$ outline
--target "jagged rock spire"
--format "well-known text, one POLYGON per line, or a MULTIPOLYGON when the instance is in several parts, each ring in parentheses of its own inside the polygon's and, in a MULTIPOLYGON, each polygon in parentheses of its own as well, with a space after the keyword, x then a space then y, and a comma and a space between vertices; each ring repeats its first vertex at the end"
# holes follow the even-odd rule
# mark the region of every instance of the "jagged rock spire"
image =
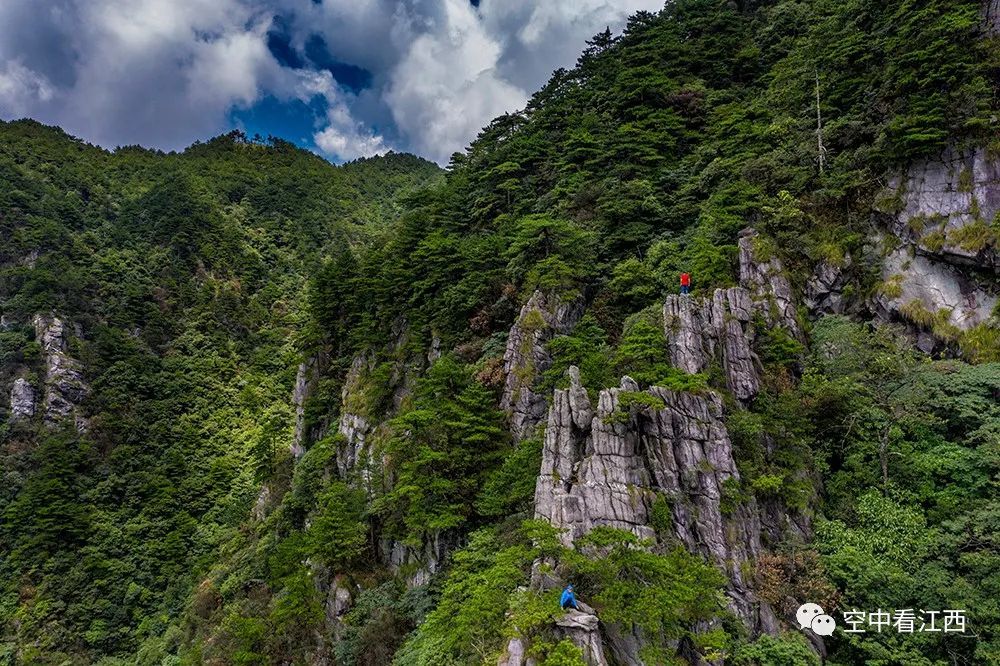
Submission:
POLYGON ((537 427, 545 418, 547 406, 546 396, 536 393, 534 389, 542 373, 550 367, 552 360, 544 345, 555 335, 569 332, 581 316, 583 303, 579 298, 567 301, 557 296, 536 290, 522 308, 518 317, 510 330, 503 359, 505 380, 499 407, 510 415, 512 433, 518 441, 532 435, 537 427))
POLYGON ((658 493, 666 497, 671 508, 674 535, 692 552, 701 553, 726 573, 730 581, 727 592, 732 611, 755 631, 776 631, 776 622, 772 610, 754 596, 745 579, 745 567, 761 549, 759 520, 754 503, 739 505, 733 512, 723 513, 722 500, 728 479, 739 480, 729 435, 722 420, 722 400, 715 392, 699 395, 652 387, 644 393, 663 407, 629 406, 622 397, 639 389, 632 380, 624 377, 621 388, 603 389, 594 408, 575 368, 570 369, 571 388, 555 391, 546 427, 542 462, 535 493, 535 514, 561 529, 563 542, 567 547, 598 525, 628 530, 641 537, 655 540, 657 535, 650 523, 651 505, 658 493))
POLYGON ((80 409, 80 405, 90 390, 83 379, 83 368, 79 361, 68 355, 68 340, 64 322, 56 316, 36 315, 33 321, 36 339, 41 346, 45 360, 45 370, 43 408, 43 417, 46 424, 52 427, 71 420, 79 432, 87 431, 88 423, 80 409))

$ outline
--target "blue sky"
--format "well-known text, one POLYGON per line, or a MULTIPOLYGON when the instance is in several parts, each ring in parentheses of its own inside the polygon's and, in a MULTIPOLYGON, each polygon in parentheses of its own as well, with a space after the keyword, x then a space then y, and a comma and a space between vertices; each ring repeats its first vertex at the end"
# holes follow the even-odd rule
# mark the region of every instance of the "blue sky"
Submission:
POLYGON ((572 66, 586 39, 608 26, 617 31, 634 10, 659 10, 663 0, 401 0, 1 0, 0 5, 0 119, 31 117, 108 148, 135 143, 172 151, 237 127, 251 134, 280 136, 336 162, 393 150, 414 152, 440 163, 465 146, 492 117, 520 108, 555 68, 572 66))

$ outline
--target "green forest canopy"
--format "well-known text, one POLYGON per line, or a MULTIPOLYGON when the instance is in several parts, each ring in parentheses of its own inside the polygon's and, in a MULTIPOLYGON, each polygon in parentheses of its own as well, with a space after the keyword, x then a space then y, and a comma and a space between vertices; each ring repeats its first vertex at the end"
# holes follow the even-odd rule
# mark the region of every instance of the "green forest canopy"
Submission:
MULTIPOLYGON (((331 569, 364 588, 331 650, 342 664, 475 663, 495 658, 506 639, 508 610, 527 628, 545 624, 545 601, 517 592, 540 548, 586 578, 584 592, 609 613, 742 662, 802 663, 812 658, 794 638, 751 641, 732 626, 704 636, 690 632, 721 583, 683 552, 640 558, 621 534, 601 534, 610 557, 589 562, 559 550, 529 518, 540 443, 510 443, 497 408, 497 358, 519 306, 534 288, 584 297, 588 313, 574 332, 551 343, 557 369, 579 364, 590 390, 617 383, 619 373, 692 390, 719 384, 713 377, 677 378, 648 315, 683 267, 694 275, 696 292, 735 283, 735 234, 750 224, 774 241, 796 286, 817 262, 859 253, 885 172, 953 144, 989 145, 996 111, 996 42, 982 37, 979 2, 953 0, 784 0, 769 2, 678 0, 659 13, 638 12, 620 35, 595 35, 572 70, 558 70, 522 111, 498 117, 442 171, 417 157, 396 154, 335 166, 279 140, 258 141, 233 133, 170 155, 129 146, 109 153, 28 120, 0 124, 0 309, 16 323, 0 333, 0 381, 42 369, 28 320, 37 312, 58 312, 85 332, 71 351, 87 368, 91 430, 85 435, 3 422, 0 500, 0 662, 266 663, 307 659, 325 612, 306 560, 331 569), (298 361, 319 350, 329 359, 306 415, 308 429, 336 419, 344 375, 356 352, 370 355, 372 368, 360 393, 366 417, 384 423, 396 484, 372 499, 335 474, 336 437, 315 441, 292 472, 287 453, 295 418, 289 399, 298 361), (413 591, 372 561, 382 535, 416 543, 434 530, 451 530, 463 544, 445 573, 413 591), (426 372, 418 363, 408 400, 394 401, 403 368, 437 336, 447 353, 426 372), (654 582, 643 607, 618 603, 636 580, 615 575, 625 569, 654 582), (265 480, 277 506, 263 523, 248 518, 265 480), (816 144, 817 86, 827 156, 820 174, 816 144)), ((774 337, 762 340, 766 389, 752 410, 730 417, 746 494, 810 508, 819 514, 814 552, 778 552, 776 598, 822 588, 846 607, 964 607, 976 621, 976 638, 869 636, 831 640, 831 663, 986 663, 1000 658, 996 489, 1000 376, 996 363, 933 362, 917 355, 889 328, 829 317, 814 325, 809 352, 774 337), (807 577, 794 567, 802 556, 819 563, 807 577), (760 432, 775 438, 776 452, 759 449, 760 432)), ((545 663, 579 663, 570 646, 541 643, 545 663)), ((862 274, 857 298, 874 285, 862 274)))

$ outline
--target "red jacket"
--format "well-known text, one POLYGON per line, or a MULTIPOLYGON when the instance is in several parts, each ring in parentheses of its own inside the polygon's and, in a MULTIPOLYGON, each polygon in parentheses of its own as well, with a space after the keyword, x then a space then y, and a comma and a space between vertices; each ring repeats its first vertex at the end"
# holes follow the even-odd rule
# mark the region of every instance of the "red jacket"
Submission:
POLYGON ((680 282, 681 286, 690 286, 690 276, 687 272, 680 275, 680 282))

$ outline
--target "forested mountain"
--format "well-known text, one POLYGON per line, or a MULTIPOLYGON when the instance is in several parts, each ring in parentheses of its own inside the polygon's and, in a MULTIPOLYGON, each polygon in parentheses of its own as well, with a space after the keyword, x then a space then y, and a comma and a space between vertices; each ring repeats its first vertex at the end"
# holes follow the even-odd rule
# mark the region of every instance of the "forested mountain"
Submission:
POLYGON ((86 663, 104 654, 134 654, 142 637, 163 632, 224 544, 238 534, 262 482, 272 472, 273 455, 291 436, 295 414, 290 402, 300 345, 310 334, 304 297, 308 279, 332 252, 379 236, 397 215, 405 195, 441 178, 438 167, 410 155, 393 155, 334 167, 322 159, 278 141, 254 143, 235 133, 170 155, 129 147, 110 154, 31 121, 0 124, 0 303, 0 366, 4 391, 2 437, 2 655, 7 662, 63 661, 66 654, 86 663))
POLYGON ((190 664, 736 664, 983 664, 1000 662, 1000 310, 997 7, 974 0, 677 0, 658 13, 637 13, 621 35, 597 34, 572 70, 558 70, 522 111, 497 118, 442 172, 416 157, 394 154, 335 167, 286 143, 231 134, 170 155, 129 147, 109 153, 27 120, 0 126, 0 388, 10 401, 0 401, 0 663, 190 664), (965 610, 968 631, 844 633, 844 611, 904 611, 965 610), (797 626, 796 608, 819 603, 842 627, 825 639, 797 626), (571 581, 585 606, 563 613, 559 593, 571 581), (691 294, 677 294, 680 273, 692 276, 691 294))

